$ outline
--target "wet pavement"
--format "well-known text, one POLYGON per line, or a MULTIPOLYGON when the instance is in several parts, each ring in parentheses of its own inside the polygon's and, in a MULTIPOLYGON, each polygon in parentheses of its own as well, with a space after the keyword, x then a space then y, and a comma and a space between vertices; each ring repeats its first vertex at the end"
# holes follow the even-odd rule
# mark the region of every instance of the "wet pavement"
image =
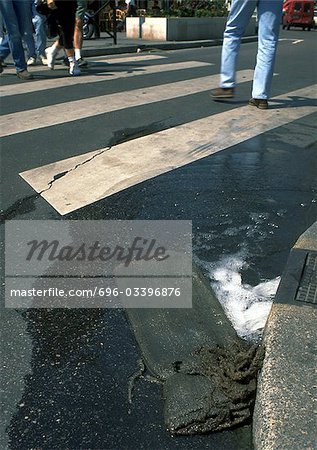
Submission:
MULTIPOLYGON (((103 220, 176 220, 189 219, 193 221, 193 237, 194 255, 208 273, 227 268, 227 297, 234 297, 237 292, 228 288, 238 275, 242 286, 254 287, 281 275, 290 249, 296 240, 316 219, 316 113, 264 133, 217 153, 146 181, 62 217, 17 175, 21 171, 126 140, 213 114, 240 107, 248 96, 250 83, 240 87, 238 100, 228 103, 213 103, 204 92, 176 100, 165 101, 153 108, 151 104, 44 129, 9 136, 3 139, 3 207, 6 219, 103 220), (70 129, 73 138, 69 144, 70 129)), ((128 403, 128 380, 137 367, 139 353, 123 312, 111 310, 86 310, 16 311, 7 309, 1 314, 3 336, 4 392, 1 397, 4 412, 2 448, 23 449, 133 449, 203 449, 252 450, 251 426, 205 436, 174 438, 164 431, 162 393, 159 385, 141 380, 136 385, 133 403, 128 403)), ((316 82, 316 67, 311 63, 314 46, 314 34, 300 32, 305 39, 305 47, 287 40, 281 43, 277 62, 274 95, 312 85, 316 82)), ((90 96, 174 81, 174 74, 157 74, 128 80, 96 83, 99 87, 87 87, 83 95, 80 87, 63 88, 63 92, 27 94, 3 101, 2 114, 55 103, 53 95, 70 102, 85 95, 90 96)), ((168 55, 173 60, 219 61, 220 48, 173 52, 168 55)), ((218 66, 190 70, 177 75, 177 80, 217 73, 218 66)), ((244 44, 241 55, 241 68, 249 68, 256 44, 244 44)), ((296 39, 300 34, 295 31, 284 35, 296 39)), ((217 280, 211 280, 217 287, 217 280)))

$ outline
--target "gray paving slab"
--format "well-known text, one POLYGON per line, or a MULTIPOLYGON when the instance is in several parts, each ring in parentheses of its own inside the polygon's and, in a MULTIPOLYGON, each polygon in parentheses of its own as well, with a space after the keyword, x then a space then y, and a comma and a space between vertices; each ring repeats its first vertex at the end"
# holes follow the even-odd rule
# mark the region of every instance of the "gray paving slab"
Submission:
POLYGON ((259 384, 254 417, 254 442, 256 450, 313 450, 317 448, 317 397, 316 393, 317 367, 317 310, 315 300, 316 292, 317 221, 298 239, 291 252, 265 329, 264 340, 266 354, 259 384), (310 291, 310 295, 302 295, 304 291, 310 291))

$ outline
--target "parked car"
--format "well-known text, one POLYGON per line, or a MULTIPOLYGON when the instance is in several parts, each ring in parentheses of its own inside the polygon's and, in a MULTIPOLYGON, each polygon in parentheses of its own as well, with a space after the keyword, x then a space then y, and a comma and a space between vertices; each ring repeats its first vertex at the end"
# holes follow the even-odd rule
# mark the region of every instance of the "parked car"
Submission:
POLYGON ((309 32, 314 26, 314 0, 286 0, 283 5, 283 14, 282 25, 283 29, 287 28, 288 31, 291 26, 296 27, 300 27, 304 30, 307 28, 309 32))

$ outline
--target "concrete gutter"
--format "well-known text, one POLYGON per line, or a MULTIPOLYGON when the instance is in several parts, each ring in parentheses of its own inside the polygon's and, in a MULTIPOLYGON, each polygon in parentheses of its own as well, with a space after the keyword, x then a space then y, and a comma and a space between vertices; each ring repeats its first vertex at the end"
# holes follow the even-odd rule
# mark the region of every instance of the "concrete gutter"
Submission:
POLYGON ((300 237, 291 251, 264 333, 264 341, 266 352, 263 368, 260 375, 253 421, 253 437, 256 450, 317 450, 317 444, 317 302, 316 298, 317 252, 317 221, 300 237))
MULTIPOLYGON (((130 39, 132 40, 126 39, 122 40, 118 39, 118 44, 115 45, 106 41, 106 40, 102 38, 97 40, 85 40, 82 51, 83 57, 89 57, 119 54, 130 53, 134 53, 142 51, 161 50, 176 50, 207 47, 217 46, 221 46, 223 41, 222 39, 205 40, 195 41, 145 41, 141 39, 136 40, 130 39)), ((247 43, 256 42, 259 38, 256 36, 248 36, 242 38, 242 43, 247 43)))

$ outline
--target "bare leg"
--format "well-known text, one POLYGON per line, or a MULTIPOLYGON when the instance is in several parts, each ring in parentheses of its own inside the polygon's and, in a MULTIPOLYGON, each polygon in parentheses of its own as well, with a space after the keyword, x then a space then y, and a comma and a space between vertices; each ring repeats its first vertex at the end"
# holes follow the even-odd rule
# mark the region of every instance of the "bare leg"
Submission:
POLYGON ((74 48, 80 50, 82 49, 83 41, 83 20, 76 17, 75 25, 74 38, 74 48))
POLYGON ((74 49, 65 49, 66 56, 69 58, 69 57, 73 57, 74 59, 74 49))

